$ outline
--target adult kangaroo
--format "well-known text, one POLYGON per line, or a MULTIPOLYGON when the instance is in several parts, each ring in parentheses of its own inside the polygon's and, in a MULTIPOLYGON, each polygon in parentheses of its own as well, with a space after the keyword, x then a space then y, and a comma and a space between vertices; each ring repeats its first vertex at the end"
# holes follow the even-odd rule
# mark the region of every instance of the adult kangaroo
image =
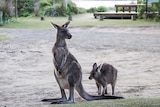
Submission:
POLYGON ((93 69, 91 71, 89 78, 90 80, 93 79, 97 82, 96 83, 98 90, 98 95, 101 95, 101 86, 103 86, 102 96, 103 95, 108 94, 107 91, 107 84, 111 84, 112 88, 112 95, 114 95, 116 81, 117 79, 117 69, 111 65, 106 63, 100 64, 98 67, 96 63, 93 64, 93 69))
POLYGON ((82 74, 81 67, 76 58, 69 52, 65 39, 71 39, 72 37, 72 36, 67 28, 70 22, 66 22, 64 25, 60 26, 51 22, 51 23, 57 30, 57 36, 55 44, 52 50, 53 54, 53 62, 55 66, 54 74, 58 84, 60 88, 62 98, 52 99, 45 99, 41 101, 46 101, 53 102, 50 104, 65 104, 74 103, 74 89, 78 92, 80 96, 86 100, 91 101, 91 100, 110 99, 120 99, 123 97, 113 96, 92 96, 87 93, 84 89, 82 83, 82 74), (69 95, 68 100, 65 93, 65 89, 68 89, 69 91, 69 95))

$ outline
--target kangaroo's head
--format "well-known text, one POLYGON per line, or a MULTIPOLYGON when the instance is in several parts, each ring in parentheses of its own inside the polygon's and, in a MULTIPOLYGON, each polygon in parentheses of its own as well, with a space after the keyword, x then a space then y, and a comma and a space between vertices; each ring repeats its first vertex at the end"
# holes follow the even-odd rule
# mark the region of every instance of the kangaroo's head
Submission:
POLYGON ((64 24, 65 25, 60 26, 51 22, 51 23, 57 30, 57 38, 62 39, 71 39, 72 37, 72 36, 67 28, 70 22, 69 21, 64 24))
POLYGON ((90 80, 94 78, 94 79, 98 77, 99 75, 100 66, 97 66, 97 63, 94 63, 93 66, 92 70, 91 70, 89 78, 90 80))

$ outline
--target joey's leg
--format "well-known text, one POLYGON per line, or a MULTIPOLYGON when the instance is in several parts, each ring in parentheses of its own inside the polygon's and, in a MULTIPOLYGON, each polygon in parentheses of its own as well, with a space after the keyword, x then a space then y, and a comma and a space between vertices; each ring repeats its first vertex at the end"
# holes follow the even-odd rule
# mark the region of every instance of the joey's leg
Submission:
POLYGON ((101 87, 96 81, 96 85, 98 90, 98 95, 101 95, 101 87))
POLYGON ((116 94, 115 93, 115 83, 113 83, 112 85, 111 83, 112 91, 112 95, 116 94))
POLYGON ((107 89, 107 82, 103 87, 103 91, 102 95, 105 96, 103 95, 108 94, 107 89))

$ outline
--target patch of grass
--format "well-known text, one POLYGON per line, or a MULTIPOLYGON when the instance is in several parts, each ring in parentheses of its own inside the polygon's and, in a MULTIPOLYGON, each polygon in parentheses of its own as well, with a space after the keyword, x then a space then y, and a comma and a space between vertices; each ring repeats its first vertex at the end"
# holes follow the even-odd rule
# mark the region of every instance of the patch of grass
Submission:
POLYGON ((45 20, 40 20, 40 17, 23 17, 21 18, 15 19, 12 21, 8 23, 7 23, 3 26, 1 27, 5 28, 9 28, 20 29, 47 29, 51 28, 51 24, 50 23, 51 21, 55 23, 58 23, 59 25, 63 24, 67 21, 67 17, 45 17, 45 20))
POLYGON ((54 105, 50 107, 160 107, 160 98, 150 99, 139 98, 137 99, 132 99, 116 100, 106 100, 98 101, 84 102, 86 101, 82 102, 81 102, 73 104, 59 105, 54 105))
POLYGON ((0 42, 3 42, 8 40, 9 38, 8 39, 7 35, 0 34, 0 42))
MULTIPOLYGON (((119 26, 126 27, 132 26, 130 27, 145 26, 160 26, 160 22, 156 22, 143 20, 139 20, 133 21, 129 19, 105 19, 102 21, 101 21, 98 19, 94 19, 93 14, 82 14, 80 15, 76 15, 72 17, 73 21, 71 21, 70 27, 84 27, 88 26, 88 27, 92 26, 105 27, 115 27, 119 26)), ((68 17, 45 17, 45 20, 43 21, 40 20, 40 17, 29 17, 25 18, 18 18, 17 20, 11 21, 11 22, 4 25, 3 27, 6 28, 24 29, 50 29, 51 27, 50 23, 52 20, 52 22, 57 24, 60 25, 64 24, 68 19, 68 17)))

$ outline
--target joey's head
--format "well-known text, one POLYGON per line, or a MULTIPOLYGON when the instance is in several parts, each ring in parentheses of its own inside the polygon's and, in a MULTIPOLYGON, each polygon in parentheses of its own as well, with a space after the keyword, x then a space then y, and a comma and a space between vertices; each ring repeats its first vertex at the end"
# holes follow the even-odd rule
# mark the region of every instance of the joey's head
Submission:
POLYGON ((95 64, 94 62, 93 66, 92 70, 91 70, 89 78, 90 80, 93 79, 97 78, 99 75, 99 71, 98 73, 99 70, 96 62, 95 64))
POLYGON ((60 26, 51 22, 51 23, 54 27, 55 28, 57 29, 57 38, 64 39, 71 39, 72 37, 72 36, 67 28, 68 28, 68 26, 70 22, 69 21, 64 24, 65 25, 60 26))

